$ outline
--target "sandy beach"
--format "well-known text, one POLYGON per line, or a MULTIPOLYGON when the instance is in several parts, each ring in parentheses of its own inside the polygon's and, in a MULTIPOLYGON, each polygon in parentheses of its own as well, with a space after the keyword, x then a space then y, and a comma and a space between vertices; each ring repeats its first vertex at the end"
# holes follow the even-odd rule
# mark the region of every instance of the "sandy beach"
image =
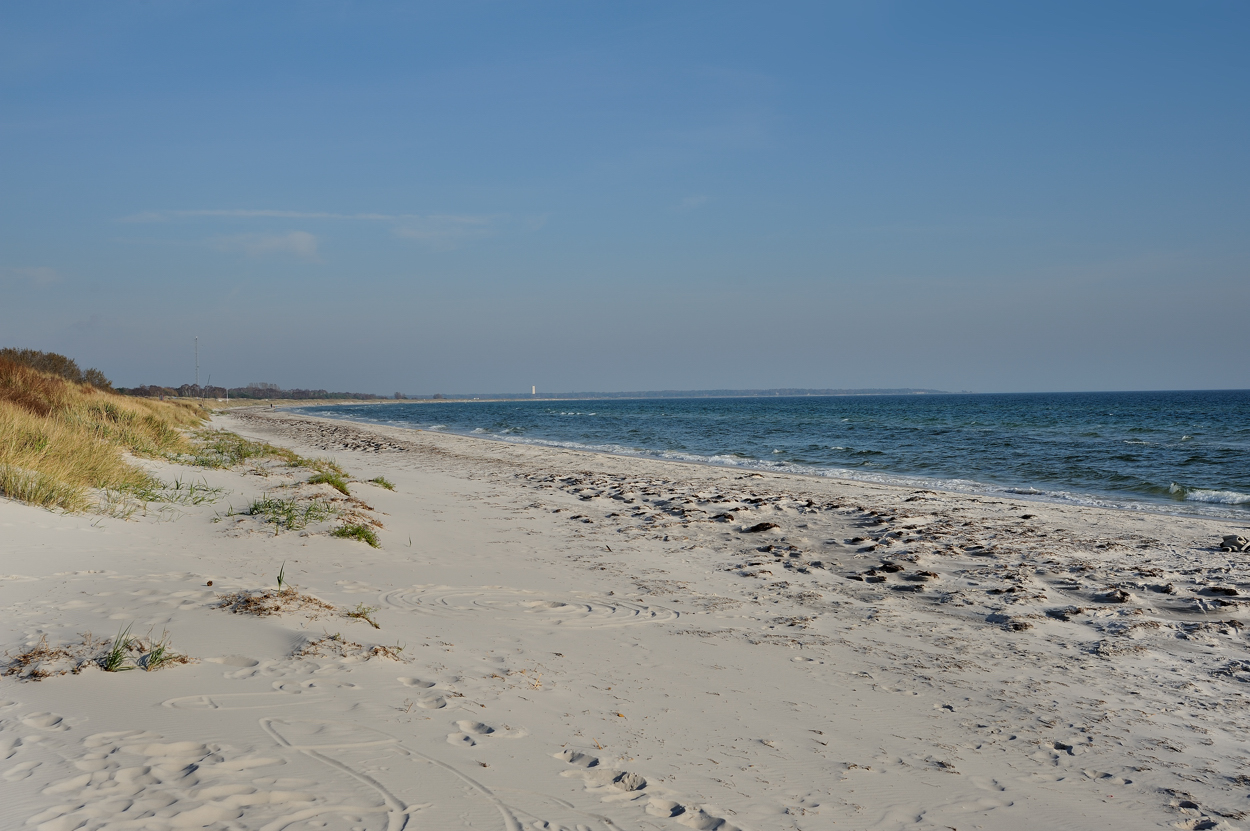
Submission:
POLYGON ((63 514, 0 499, 0 616, 9 672, 0 683, 0 827, 40 829, 342 829, 873 829, 1250 828, 1250 654, 1247 650, 1248 554, 1218 550, 1223 535, 1250 533, 1234 522, 935 492, 585 453, 243 409, 215 416, 214 426, 337 462, 351 475, 350 498, 299 473, 256 465, 209 471, 143 460, 156 476, 219 488, 216 501, 151 507, 128 518, 63 514), (381 548, 326 535, 324 523, 282 533, 242 507, 277 493, 310 495, 376 529, 381 548), (167 641, 191 661, 150 671, 68 670, 85 633, 109 642, 128 626, 132 635, 167 641), (43 662, 17 660, 44 645, 43 662), (394 491, 365 481, 381 475, 394 491))

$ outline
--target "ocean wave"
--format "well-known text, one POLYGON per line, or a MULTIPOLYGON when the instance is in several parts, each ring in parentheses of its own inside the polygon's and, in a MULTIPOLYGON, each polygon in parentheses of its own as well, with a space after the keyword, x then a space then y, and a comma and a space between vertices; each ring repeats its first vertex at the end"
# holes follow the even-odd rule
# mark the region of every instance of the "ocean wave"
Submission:
POLYGON ((1241 493, 1233 491, 1223 491, 1200 489, 1190 489, 1185 493, 1184 500, 1199 502, 1228 505, 1245 505, 1250 504, 1250 494, 1241 493))
MULTIPOLYGON (((1007 464, 992 453, 972 453, 962 444, 944 445, 935 432, 932 443, 947 456, 926 456, 920 468, 929 475, 911 475, 882 468, 906 468, 921 439, 907 435, 909 453, 868 448, 897 440, 899 425, 877 426, 881 439, 870 433, 859 447, 809 443, 819 435, 813 428, 789 443, 790 435, 767 436, 776 430, 746 432, 739 438, 730 430, 713 443, 708 435, 692 432, 680 418, 644 429, 629 429, 631 425, 573 426, 578 416, 594 416, 596 412, 551 408, 541 418, 572 417, 558 420, 567 427, 536 419, 534 424, 517 425, 510 412, 499 415, 501 425, 513 421, 513 427, 474 428, 472 422, 485 415, 474 410, 462 423, 430 425, 424 429, 469 435, 490 440, 636 457, 917 488, 1145 512, 1245 519, 1250 512, 1250 492, 1156 484, 1170 481, 1160 460, 1166 461, 1176 476, 1236 488, 1243 484, 1237 474, 1230 478, 1207 469, 1215 464, 1227 469, 1227 457, 1242 452, 1236 447, 1203 447, 1185 460, 1174 435, 1168 441, 1145 441, 1134 437, 1109 435, 1106 443, 1084 448, 1085 456, 1069 454, 1060 460, 1069 467, 1056 472, 1034 464, 1007 464), (560 434, 584 432, 583 436, 565 439, 560 434), (1125 445, 1151 445, 1128 451, 1125 445), (533 436, 546 432, 550 439, 533 436)), ((416 418, 405 423, 393 410, 372 414, 353 408, 319 410, 323 414, 348 420, 416 427, 416 418)), ((1041 462, 1055 461, 1044 455, 1053 449, 1035 442, 1012 454, 1041 452, 1041 462)), ((1177 429, 1185 446, 1192 447, 1191 436, 1177 429)), ((1076 435, 1098 435, 1094 429, 1076 435)), ((856 429, 845 423, 841 429, 856 429)))

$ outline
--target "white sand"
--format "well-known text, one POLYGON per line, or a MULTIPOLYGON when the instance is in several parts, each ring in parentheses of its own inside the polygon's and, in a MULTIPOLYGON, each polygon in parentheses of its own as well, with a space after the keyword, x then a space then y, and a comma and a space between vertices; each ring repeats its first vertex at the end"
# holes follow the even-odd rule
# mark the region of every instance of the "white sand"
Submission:
POLYGON ((278 535, 252 518, 213 519, 285 480, 154 464, 163 479, 197 479, 230 491, 220 502, 123 519, 59 515, 0 499, 0 605, 4 648, 15 655, 47 636, 49 644, 162 629, 197 663, 159 670, 0 680, 0 827, 47 829, 508 829, 1133 828, 1238 828, 1250 806, 1246 632, 1247 556, 1211 550, 1232 523, 954 495, 586 454, 382 428, 369 430, 286 414, 242 413, 219 417, 222 426, 340 462, 358 480, 385 474, 396 492, 357 482, 352 491, 380 512, 382 548, 297 531, 278 535), (332 614, 256 617, 215 609, 218 593, 271 587, 284 560, 288 581, 334 606, 377 605, 380 628, 332 614), (361 647, 339 655, 291 657, 311 640, 337 634, 361 647), (373 645, 398 645, 406 662, 361 655, 373 645), (864 575, 887 559, 904 570, 864 575), (778 523, 774 530, 742 533, 758 522, 778 523), (1211 594, 1210 586, 1239 588, 1241 595, 1211 594))

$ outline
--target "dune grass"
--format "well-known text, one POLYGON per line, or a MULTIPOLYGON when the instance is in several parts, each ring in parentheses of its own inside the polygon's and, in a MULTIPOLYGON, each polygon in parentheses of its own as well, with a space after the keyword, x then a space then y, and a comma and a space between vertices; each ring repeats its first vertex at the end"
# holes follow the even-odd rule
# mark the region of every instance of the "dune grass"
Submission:
POLYGON ((334 488, 344 495, 350 495, 347 483, 343 475, 331 470, 324 470, 311 477, 308 481, 309 484, 327 484, 334 488))
POLYGON ((382 476, 378 476, 367 481, 378 486, 393 492, 395 488, 394 484, 382 476))
POLYGON ((367 525, 361 524, 345 524, 332 531, 331 536, 340 538, 355 539, 366 543, 375 548, 380 548, 380 543, 375 531, 367 525))
POLYGON ((346 474, 338 464, 330 459, 317 459, 303 457, 291 450, 264 442, 253 441, 226 430, 205 429, 194 432, 190 437, 188 450, 171 456, 171 461, 202 467, 218 469, 231 468, 249 461, 276 461, 291 467, 311 469, 319 474, 344 480, 346 474))
POLYGON ((92 506, 91 489, 132 493, 150 492, 161 487, 150 475, 125 459, 124 452, 150 457, 164 457, 192 450, 185 431, 202 423, 207 414, 201 407, 179 402, 166 402, 124 397, 87 384, 75 383, 0 357, 0 495, 51 508, 78 511, 92 506))
POLYGON ((287 499, 280 499, 269 496, 264 496, 250 503, 244 514, 259 518, 264 522, 275 525, 275 535, 283 530, 302 530, 309 524, 325 520, 335 515, 336 511, 329 503, 321 499, 306 500, 297 498, 287 499))

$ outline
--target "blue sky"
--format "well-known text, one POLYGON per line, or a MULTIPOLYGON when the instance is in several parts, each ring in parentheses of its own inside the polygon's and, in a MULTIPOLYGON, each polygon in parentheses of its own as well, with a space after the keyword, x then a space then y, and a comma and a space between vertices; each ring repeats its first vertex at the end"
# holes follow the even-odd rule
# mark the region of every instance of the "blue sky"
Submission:
POLYGON ((347 3, 5 3, 0 23, 0 342, 67 353, 123 384, 188 382, 193 375, 192 337, 200 336, 201 380, 383 392, 578 390, 908 386, 979 391, 1250 387, 1250 109, 1250 8, 1242 3, 347 3))

